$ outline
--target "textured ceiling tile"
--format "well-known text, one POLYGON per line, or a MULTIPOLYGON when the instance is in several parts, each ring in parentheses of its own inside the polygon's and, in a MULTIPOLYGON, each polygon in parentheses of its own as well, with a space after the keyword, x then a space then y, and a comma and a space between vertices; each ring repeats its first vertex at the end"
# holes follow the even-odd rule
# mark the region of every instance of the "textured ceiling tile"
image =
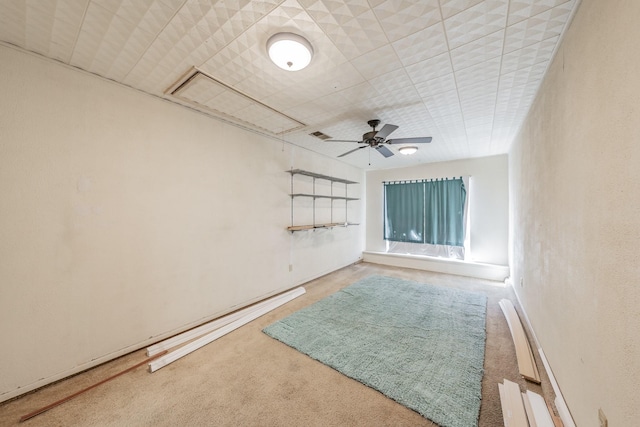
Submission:
POLYGON ((255 28, 252 28, 238 37, 217 53, 208 61, 201 65, 203 69, 212 75, 223 80, 228 84, 234 85, 239 82, 249 78, 256 74, 261 75, 265 67, 274 66, 268 60, 266 53, 257 41, 259 38, 255 28))
MULTIPOLYGON (((232 0, 226 0, 213 3, 190 0, 178 12, 156 39, 150 49, 146 52, 127 77, 127 81, 140 81, 148 79, 162 83, 152 92, 160 93, 191 66, 202 66, 204 60, 210 58, 232 41, 236 41, 245 29, 253 30, 250 35, 255 37, 257 33, 251 25, 254 19, 260 18, 274 5, 274 1, 256 3, 252 2, 239 2, 232 0), (164 47, 168 44, 174 44, 169 53, 164 47), (152 69, 152 75, 145 75, 144 70, 152 69), (157 51, 165 52, 165 55, 156 56, 157 51), (156 68, 163 63, 163 71, 156 68), (226 16, 226 20, 219 19, 226 16), (165 73, 168 68, 171 72, 165 73)), ((235 59, 235 64, 246 63, 245 59, 235 59)), ((244 80, 247 76, 243 73, 235 82, 244 80)), ((242 46, 237 41, 235 47, 242 46)), ((239 49, 244 52, 246 47, 239 49)))
POLYGON ((456 71, 490 60, 501 55, 503 46, 504 30, 501 30, 494 33, 473 41, 450 51, 453 66, 456 71))
MULTIPOLYGON (((276 8, 267 15, 260 19, 259 25, 264 28, 264 32, 273 32, 288 31, 290 27, 295 29, 307 38, 310 24, 315 28, 312 29, 313 33, 318 31, 317 25, 313 20, 310 14, 294 0, 285 0, 280 6, 276 8)), ((253 20, 257 22, 258 18, 253 20)))
POLYGON ((436 118, 437 117, 449 116, 452 114, 458 113, 461 111, 459 98, 457 90, 449 90, 451 91, 433 94, 423 97, 423 100, 432 117, 436 118))
POLYGON ((82 17, 88 1, 57 0, 59 1, 12 1, 0 2, 0 39, 32 51, 63 62, 68 63, 71 55, 74 43, 82 21, 82 17))
POLYGON ((25 33, 25 40, 27 48, 32 51, 46 55, 48 53, 52 29, 55 21, 56 7, 56 2, 26 2, 26 23, 28 23, 29 31, 25 33))
MULTIPOLYGON (((172 17, 176 12, 177 8, 165 5, 162 3, 153 2, 149 6, 143 13, 140 19, 137 23, 137 25, 140 29, 152 34, 157 35, 169 22, 172 17)), ((124 9, 119 12, 120 15, 129 16, 124 9)))
POLYGON ((425 98, 425 103, 431 115, 440 128, 443 129, 447 126, 459 126, 464 127, 464 121, 461 108, 457 98, 448 103, 443 103, 431 102, 430 98, 425 98))
POLYGON ((499 90, 503 90, 509 88, 521 86, 533 82, 537 82, 541 81, 548 66, 548 62, 540 62, 529 67, 522 68, 512 72, 504 74, 500 76, 499 90))
POLYGON ((505 44, 504 53, 508 53, 549 38, 559 36, 561 33, 567 20, 570 10, 563 9, 552 9, 520 22, 507 28, 505 39, 505 44))
POLYGON ((458 89, 461 99, 467 97, 467 94, 471 94, 471 96, 476 96, 477 94, 481 94, 484 96, 494 96, 496 91, 498 90, 499 75, 495 74, 494 76, 488 79, 471 82, 463 86, 458 85, 458 89))
POLYGON ((386 36, 373 12, 365 0, 356 0, 347 3, 333 0, 301 1, 307 11, 316 22, 333 41, 337 47, 347 59, 351 59, 378 48, 387 43, 386 36))
POLYGON ((456 89, 456 82, 453 73, 450 73, 442 76, 416 84, 416 89, 422 98, 423 98, 444 92, 447 92, 456 89))
POLYGON ((500 73, 501 63, 501 57, 499 56, 469 67, 458 70, 455 73, 456 80, 458 87, 463 87, 494 79, 498 77, 500 73))
MULTIPOLYGON (((74 55, 71 60, 73 64, 111 79, 121 81, 135 65, 138 60, 154 40, 155 35, 141 29, 137 24, 144 19, 148 10, 140 4, 125 11, 118 8, 115 13, 93 4, 87 10, 85 20, 78 38, 74 55), (90 61, 86 61, 91 57, 87 53, 92 51, 96 53, 90 61), (85 53, 77 57, 77 53, 85 53)), ((115 4, 109 4, 113 8, 115 4)))
POLYGON ((445 20, 444 23, 450 48, 452 49, 481 38, 504 28, 506 20, 507 8, 507 2, 504 0, 486 0, 457 14, 445 20))
POLYGON ((369 80, 369 82, 375 89, 378 93, 384 95, 402 89, 407 88, 414 89, 414 85, 404 69, 399 69, 369 80))
POLYGON ((501 88, 497 97, 497 105, 505 111, 509 110, 516 111, 518 107, 526 106, 535 94, 539 85, 539 82, 533 81, 516 87, 508 88, 501 88))
MULTIPOLYGON (((347 90, 364 82, 362 76, 348 62, 340 66, 314 73, 310 78, 303 83, 295 84, 290 84, 283 90, 290 94, 296 99, 295 103, 303 103, 347 90)), ((281 70, 282 74, 287 72, 281 70)), ((343 105, 345 100, 342 100, 343 105)))
POLYGON ((365 79, 370 79, 400 68, 402 68, 402 64, 395 51, 391 45, 385 45, 365 55, 352 59, 351 63, 365 79))
POLYGON ((556 46, 559 37, 554 37, 518 50, 505 54, 503 58, 501 73, 505 74, 524 68, 529 67, 540 62, 548 62, 551 58, 556 46))
POLYGON ((98 54, 98 52, 101 47, 104 37, 110 29, 111 23, 115 17, 114 14, 91 2, 86 12, 84 21, 70 62, 73 65, 90 71, 94 59, 98 54))
MULTIPOLYGON (((469 114, 465 113, 464 117, 465 125, 468 134, 470 134, 470 130, 474 130, 479 131, 481 130, 490 134, 493 124, 493 114, 469 114)), ((492 104, 492 111, 494 106, 492 104)))
POLYGON ((475 95, 470 93, 463 96, 461 94, 460 103, 465 121, 472 119, 484 118, 482 119, 488 122, 491 122, 495 110, 496 98, 496 93, 493 93, 493 95, 487 96, 480 94, 475 95))
POLYGON ((0 1, 0 40, 22 47, 26 49, 26 33, 29 29, 26 16, 26 6, 24 2, 16 2, 0 1))
POLYGON ((375 90, 369 82, 361 82, 345 89, 322 96, 317 101, 321 103, 327 108, 333 109, 340 108, 340 106, 345 105, 349 106, 360 102, 368 100, 375 90))
POLYGON ((61 61, 65 63, 69 63, 82 21, 82 19, 88 4, 88 0, 80 1, 67 0, 65 1, 58 1, 55 13, 55 18, 51 32, 49 48, 47 55, 48 56, 61 61))
POLYGON ((447 51, 447 45, 441 22, 431 26, 393 43, 393 46, 398 56, 404 65, 409 65, 434 57, 447 51))
POLYGON ((414 83, 418 83, 451 73, 453 70, 449 53, 444 53, 435 57, 407 66, 406 71, 414 83))
POLYGON ((378 2, 374 7, 374 11, 386 34, 389 41, 394 41, 414 33, 424 28, 440 22, 440 12, 438 4, 438 0, 423 0, 418 2, 410 0, 386 0, 378 2))
POLYGON ((441 7, 442 13, 444 19, 448 18, 456 14, 476 5, 480 3, 485 0, 440 0, 441 7))
POLYGON ((509 13, 507 25, 512 25, 520 21, 524 20, 555 7, 565 3, 572 7, 574 0, 510 0, 509 13))

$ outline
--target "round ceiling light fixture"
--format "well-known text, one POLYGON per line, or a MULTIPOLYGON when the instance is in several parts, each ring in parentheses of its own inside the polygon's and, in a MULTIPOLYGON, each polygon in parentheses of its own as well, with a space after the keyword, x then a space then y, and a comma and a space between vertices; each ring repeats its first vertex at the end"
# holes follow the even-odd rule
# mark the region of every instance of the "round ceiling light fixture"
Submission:
POLYGON ((417 152, 418 148, 414 146, 404 146, 399 148, 399 152, 404 155, 411 155, 417 152))
POLYGON ((267 51, 270 58, 277 66, 285 70, 292 71, 297 71, 306 67, 311 61, 313 54, 313 49, 310 43, 303 37, 293 33, 283 32, 271 36, 267 42, 267 51))

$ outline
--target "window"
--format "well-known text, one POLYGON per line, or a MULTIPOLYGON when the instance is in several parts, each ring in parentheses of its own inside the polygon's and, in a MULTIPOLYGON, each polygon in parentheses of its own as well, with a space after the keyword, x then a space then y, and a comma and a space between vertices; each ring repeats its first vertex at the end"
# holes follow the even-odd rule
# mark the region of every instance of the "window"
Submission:
POLYGON ((463 177, 451 179, 425 180, 402 182, 384 182, 384 239, 388 241, 388 252, 405 252, 450 257, 464 259, 464 250, 466 231, 466 209, 467 191, 463 177))

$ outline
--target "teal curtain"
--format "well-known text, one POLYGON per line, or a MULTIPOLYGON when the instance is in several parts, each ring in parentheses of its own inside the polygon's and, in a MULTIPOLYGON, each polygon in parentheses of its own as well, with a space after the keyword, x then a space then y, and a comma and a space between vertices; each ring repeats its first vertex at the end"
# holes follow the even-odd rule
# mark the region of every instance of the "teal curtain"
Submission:
POLYGON ((462 178, 425 181, 389 183, 385 183, 384 239, 392 241, 423 243, 438 245, 463 246, 465 234, 464 223, 464 215, 466 199, 466 190, 462 178))
POLYGON ((386 240, 406 242, 424 243, 424 185, 421 181, 412 183, 385 183, 385 224, 384 235, 386 240))
POLYGON ((426 206, 425 213, 425 243, 443 245, 460 246, 464 246, 464 210, 466 198, 466 190, 462 179, 449 179, 425 182, 425 202, 426 206))

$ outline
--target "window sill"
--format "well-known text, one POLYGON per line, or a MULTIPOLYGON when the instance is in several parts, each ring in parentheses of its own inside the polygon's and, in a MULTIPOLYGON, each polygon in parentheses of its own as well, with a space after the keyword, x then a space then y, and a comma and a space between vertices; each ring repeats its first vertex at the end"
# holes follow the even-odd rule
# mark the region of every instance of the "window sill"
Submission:
POLYGON ((379 264, 437 272, 471 277, 502 282, 510 275, 509 267, 507 266, 468 261, 419 255, 364 251, 363 256, 363 261, 379 264))

